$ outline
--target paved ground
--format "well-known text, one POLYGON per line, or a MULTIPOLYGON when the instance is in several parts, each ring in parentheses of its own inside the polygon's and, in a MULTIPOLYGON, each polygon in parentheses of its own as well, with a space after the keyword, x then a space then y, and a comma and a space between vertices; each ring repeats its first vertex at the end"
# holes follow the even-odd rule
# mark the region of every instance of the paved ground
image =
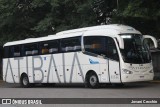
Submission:
MULTIPOLYGON (((54 87, 47 87, 39 85, 36 86, 32 88, 22 88, 17 84, 9 84, 2 82, 0 82, 0 97, 3 98, 160 98, 160 83, 158 82, 140 83, 128 84, 128 85, 121 88, 111 86, 111 85, 100 87, 102 88, 96 89, 92 89, 86 88, 82 85, 84 84, 70 84, 66 85, 62 84, 59 84, 54 87)), ((94 107, 101 106, 106 107, 106 105, 99 105, 97 104, 93 105, 89 104, 73 105, 69 105, 57 104, 59 105, 55 105, 54 106, 55 107, 67 107, 65 106, 72 107, 70 106, 78 107, 82 106, 85 107, 89 107, 87 106, 94 107)), ((21 106, 25 107, 28 105, 9 105, 5 106, 0 105, 0 107, 21 107, 21 106)), ((142 105, 145 107, 157 107, 160 105, 142 105)), ((130 105, 126 104, 124 105, 118 104, 119 107, 130 107, 130 105)), ((108 106, 116 107, 118 105, 113 105, 109 104, 108 106)), ((54 105, 44 105, 43 105, 42 106, 50 107, 54 105)), ((135 105, 131 105, 134 107, 138 107, 139 105, 137 104, 135 105)), ((34 106, 39 107, 39 106, 34 105, 34 106)))

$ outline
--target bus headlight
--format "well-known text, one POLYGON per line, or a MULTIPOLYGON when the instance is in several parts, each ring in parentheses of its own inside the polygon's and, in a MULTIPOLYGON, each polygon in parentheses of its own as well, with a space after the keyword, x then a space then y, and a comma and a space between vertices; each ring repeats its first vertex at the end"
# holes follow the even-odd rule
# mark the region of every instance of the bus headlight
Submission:
POLYGON ((133 72, 129 70, 125 69, 122 69, 123 73, 128 74, 132 74, 133 72))
POLYGON ((149 73, 153 73, 153 70, 150 70, 149 73))

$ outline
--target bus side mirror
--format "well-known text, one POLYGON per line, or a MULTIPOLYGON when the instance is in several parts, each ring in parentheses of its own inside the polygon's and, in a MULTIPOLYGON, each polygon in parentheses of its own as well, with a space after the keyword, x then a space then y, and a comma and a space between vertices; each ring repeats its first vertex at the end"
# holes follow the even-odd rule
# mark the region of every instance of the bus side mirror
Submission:
MULTIPOLYGON (((158 44, 156 38, 152 36, 148 35, 143 35, 143 39, 144 37, 143 41, 143 43, 145 39, 151 39, 153 42, 155 48, 158 48, 158 44)), ((149 44, 148 43, 148 45, 149 45, 149 44)))

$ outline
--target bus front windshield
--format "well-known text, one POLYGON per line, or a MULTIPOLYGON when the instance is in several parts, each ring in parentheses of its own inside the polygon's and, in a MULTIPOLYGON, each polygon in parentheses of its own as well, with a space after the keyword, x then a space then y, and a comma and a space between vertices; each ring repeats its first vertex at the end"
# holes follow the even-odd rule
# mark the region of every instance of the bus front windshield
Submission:
POLYGON ((129 63, 136 63, 134 64, 138 63, 136 64, 149 63, 151 61, 151 57, 146 45, 146 44, 143 43, 143 39, 142 35, 136 34, 122 34, 121 37, 123 38, 124 42, 124 49, 121 49, 121 51, 124 62, 129 63))

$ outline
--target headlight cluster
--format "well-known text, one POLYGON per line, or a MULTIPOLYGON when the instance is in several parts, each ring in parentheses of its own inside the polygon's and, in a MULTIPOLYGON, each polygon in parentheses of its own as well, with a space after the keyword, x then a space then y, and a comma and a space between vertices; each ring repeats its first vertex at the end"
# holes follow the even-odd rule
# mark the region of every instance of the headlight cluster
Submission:
POLYGON ((128 74, 132 74, 133 72, 129 70, 125 69, 122 69, 123 73, 128 74))
POLYGON ((153 69, 149 71, 149 73, 153 73, 153 69))

